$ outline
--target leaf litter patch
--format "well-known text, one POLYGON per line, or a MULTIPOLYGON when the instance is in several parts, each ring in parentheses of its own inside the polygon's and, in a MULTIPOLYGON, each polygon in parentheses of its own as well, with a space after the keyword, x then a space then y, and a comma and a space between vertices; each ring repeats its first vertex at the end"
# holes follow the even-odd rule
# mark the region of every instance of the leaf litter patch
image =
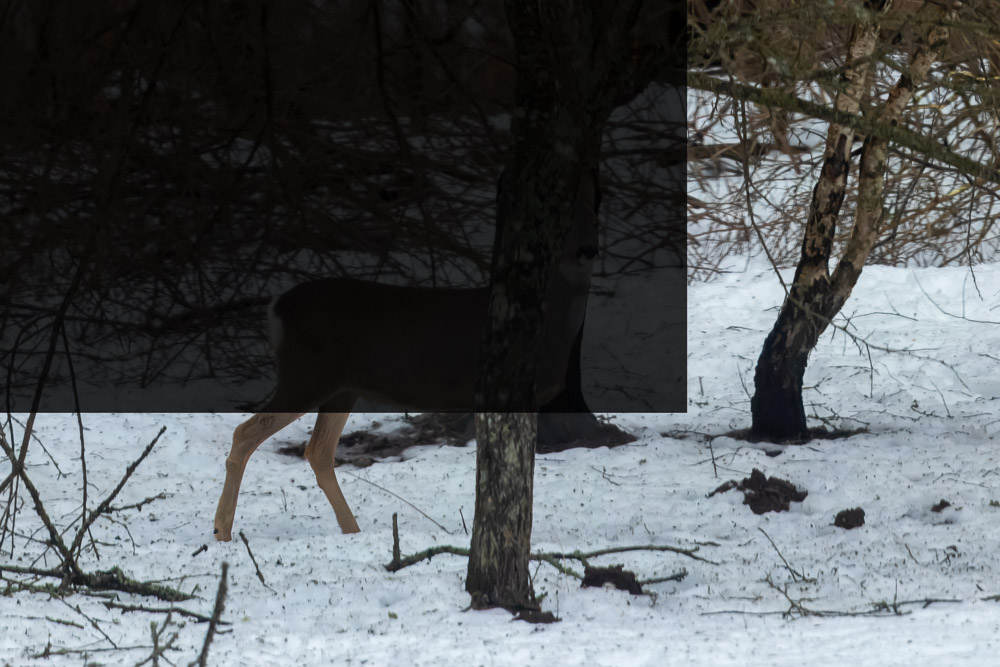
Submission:
MULTIPOLYGON (((341 438, 336 456, 337 464, 350 464, 360 467, 368 467, 378 460, 400 457, 407 448, 425 445, 444 445, 462 447, 476 437, 472 413, 423 413, 404 417, 400 426, 389 432, 380 432, 376 430, 360 430, 345 434, 341 438)), ((536 451, 540 453, 552 453, 574 448, 614 447, 634 442, 637 438, 613 424, 591 419, 585 428, 578 424, 576 429, 584 437, 570 437, 558 430, 560 422, 556 420, 545 436, 540 438, 536 451)), ((300 458, 304 457, 305 443, 280 447, 279 453, 300 458)), ((546 429, 543 421, 539 426, 540 433, 546 429)), ((372 427, 377 430, 380 425, 377 421, 372 427)))
POLYGON ((580 587, 600 587, 611 586, 619 590, 626 591, 634 595, 642 595, 644 592, 634 572, 628 570, 624 570, 622 565, 606 567, 594 567, 587 565, 585 569, 585 573, 580 587))
POLYGON ((744 504, 748 505, 755 514, 763 514, 769 512, 780 512, 789 510, 791 502, 801 502, 807 497, 808 492, 797 487, 789 481, 775 477, 768 477, 758 469, 754 468, 750 476, 740 481, 730 480, 724 483, 708 494, 707 498, 734 489, 744 492, 744 504))

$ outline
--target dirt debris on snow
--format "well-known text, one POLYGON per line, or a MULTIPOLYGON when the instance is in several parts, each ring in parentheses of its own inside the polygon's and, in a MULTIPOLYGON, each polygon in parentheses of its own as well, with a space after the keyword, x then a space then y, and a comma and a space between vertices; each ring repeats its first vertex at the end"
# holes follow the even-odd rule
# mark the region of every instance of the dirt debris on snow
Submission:
POLYGON ((834 526, 849 530, 863 526, 865 522, 865 512, 863 508, 858 507, 856 508, 842 510, 835 515, 834 526))
POLYGON ((750 476, 738 482, 731 480, 724 483, 708 494, 708 498, 735 488, 744 492, 744 504, 748 505, 755 514, 788 511, 791 502, 801 502, 807 497, 808 492, 800 489, 787 480, 775 477, 768 477, 758 469, 754 468, 750 476))

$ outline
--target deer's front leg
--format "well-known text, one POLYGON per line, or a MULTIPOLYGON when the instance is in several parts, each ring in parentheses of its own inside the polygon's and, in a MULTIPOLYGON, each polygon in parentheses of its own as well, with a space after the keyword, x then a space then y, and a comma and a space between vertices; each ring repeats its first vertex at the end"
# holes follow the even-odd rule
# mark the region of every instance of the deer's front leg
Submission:
POLYGON ((330 413, 321 411, 317 418, 314 430, 305 450, 305 455, 315 474, 318 486, 322 489, 334 510, 339 525, 343 533, 356 533, 360 531, 358 524, 339 486, 335 473, 335 454, 342 432, 350 413, 346 412, 330 413))
POLYGON ((264 440, 280 430, 299 417, 303 413, 258 413, 235 429, 232 448, 226 462, 226 476, 223 490, 219 500, 214 522, 214 530, 215 538, 220 541, 230 541, 232 537, 232 530, 241 482, 249 458, 264 440))

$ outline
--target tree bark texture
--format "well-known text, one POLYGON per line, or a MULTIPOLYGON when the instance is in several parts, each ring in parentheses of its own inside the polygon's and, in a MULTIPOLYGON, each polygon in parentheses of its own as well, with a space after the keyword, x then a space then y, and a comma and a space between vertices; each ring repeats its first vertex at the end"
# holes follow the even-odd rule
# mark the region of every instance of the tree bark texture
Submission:
POLYGON ((477 475, 475 511, 466 588, 471 595, 473 607, 503 606, 509 608, 534 606, 534 598, 528 570, 532 519, 533 475, 535 440, 535 413, 477 413, 475 418, 477 437, 477 470, 493 471, 491 476, 477 475))
POLYGON ((613 0, 572 0, 556 3, 530 3, 508 0, 505 9, 514 40, 518 75, 511 129, 513 146, 498 197, 498 221, 490 283, 489 319, 480 356, 476 392, 477 405, 500 406, 504 414, 477 413, 476 509, 466 585, 475 606, 532 607, 535 601, 527 576, 531 526, 532 484, 537 408, 534 393, 546 284, 556 269, 560 249, 570 224, 572 208, 581 178, 597 171, 603 126, 612 110, 638 93, 666 66, 667 46, 635 37, 642 3, 613 0))
MULTIPOLYGON (((824 330, 846 302, 878 237, 880 228, 887 141, 869 136, 863 143, 859 176, 859 197, 852 233, 831 276, 829 269, 837 220, 844 197, 854 132, 849 128, 832 123, 828 133, 824 162, 813 196, 799 261, 794 278, 774 327, 765 340, 755 371, 755 392, 751 402, 752 419, 751 438, 777 441, 806 439, 809 435, 802 394, 804 375, 809 355, 824 330)), ((924 80, 948 39, 948 23, 953 22, 962 3, 953 1, 950 6, 926 2, 917 16, 931 26, 890 92, 884 105, 874 112, 884 122, 897 123, 917 86, 924 80)), ((843 85, 835 103, 838 110, 857 114, 868 67, 878 42, 879 26, 875 22, 856 25, 849 48, 849 65, 843 76, 843 85)))

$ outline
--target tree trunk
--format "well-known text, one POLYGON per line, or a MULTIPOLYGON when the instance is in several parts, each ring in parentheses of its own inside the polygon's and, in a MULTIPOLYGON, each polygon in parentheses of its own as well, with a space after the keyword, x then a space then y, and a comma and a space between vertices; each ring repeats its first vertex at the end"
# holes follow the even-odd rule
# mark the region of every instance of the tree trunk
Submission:
POLYGON ((502 180, 511 182, 500 189, 497 232, 490 282, 489 324, 481 350, 476 402, 504 412, 476 413, 477 448, 476 507, 466 587, 474 607, 535 608, 535 598, 527 576, 531 532, 533 471, 537 422, 535 386, 543 319, 543 295, 558 258, 558 251, 569 223, 569 207, 580 175, 571 173, 574 164, 559 156, 552 146, 551 115, 545 108, 534 115, 535 124, 515 122, 513 135, 533 137, 528 148, 515 149, 515 155, 502 180))
POLYGON ((806 439, 809 434, 802 395, 804 375, 809 354, 817 342, 820 332, 816 326, 810 326, 809 318, 801 308, 785 307, 781 312, 772 330, 765 340, 755 371, 755 392, 751 401, 752 422, 751 437, 778 441, 806 439))
POLYGON ((511 122, 512 150, 499 197, 497 232, 490 281, 489 317, 477 372, 476 402, 505 414, 477 414, 476 510, 466 586, 475 606, 532 607, 535 599, 527 576, 531 526, 532 482, 537 421, 534 391, 546 284, 555 271, 560 248, 567 233, 581 177, 596 172, 604 124, 613 109, 641 91, 667 63, 666 35, 649 31, 660 43, 637 38, 635 28, 647 26, 639 17, 644 4, 614 0, 573 0, 563 3, 529 3, 507 0, 505 6, 517 57, 516 100, 511 122))
MULTIPOLYGON (((837 221, 845 193, 854 133, 848 128, 832 123, 828 133, 823 165, 814 191, 796 273, 774 327, 766 339, 755 370, 755 393, 751 401, 752 423, 750 438, 779 441, 805 439, 810 436, 803 404, 803 379, 809 355, 821 335, 848 298, 880 233, 887 141, 869 136, 862 146, 858 186, 858 202, 851 234, 832 274, 829 269, 837 221)), ((926 35, 878 111, 883 122, 897 124, 917 85, 924 80, 948 39, 948 25, 953 23, 962 4, 956 0, 949 4, 925 2, 919 11, 918 24, 929 25, 926 35)), ((857 114, 866 86, 866 75, 882 29, 877 19, 855 25, 850 39, 848 65, 842 76, 842 89, 834 102, 838 110, 857 114)))
POLYGON ((466 585, 474 607, 481 608, 499 605, 508 608, 532 608, 535 602, 528 571, 532 517, 532 500, 535 435, 535 413, 476 413, 477 449, 477 478, 475 512, 466 585))

